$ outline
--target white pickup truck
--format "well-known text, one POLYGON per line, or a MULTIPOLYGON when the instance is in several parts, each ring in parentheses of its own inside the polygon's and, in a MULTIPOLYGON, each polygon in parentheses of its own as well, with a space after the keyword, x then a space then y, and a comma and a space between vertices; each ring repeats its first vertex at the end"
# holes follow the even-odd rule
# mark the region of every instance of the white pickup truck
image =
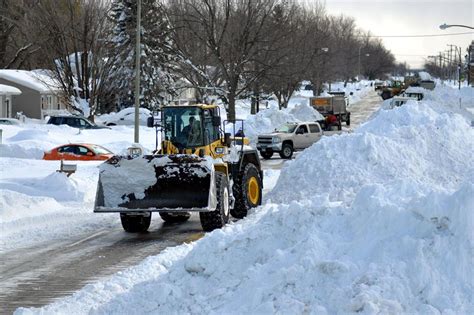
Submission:
POLYGON ((264 159, 270 159, 276 151, 277 151, 282 159, 290 159, 295 150, 303 150, 318 141, 323 136, 323 130, 318 122, 301 122, 299 123, 288 123, 276 129, 273 133, 267 134, 263 134, 258 136, 257 148, 264 159))

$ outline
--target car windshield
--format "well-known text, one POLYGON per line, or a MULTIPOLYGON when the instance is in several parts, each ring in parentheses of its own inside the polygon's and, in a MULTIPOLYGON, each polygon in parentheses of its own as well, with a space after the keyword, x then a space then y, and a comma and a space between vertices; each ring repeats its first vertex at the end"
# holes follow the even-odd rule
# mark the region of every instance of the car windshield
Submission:
POLYGON ((290 133, 294 132, 294 131, 297 126, 297 124, 285 124, 275 130, 276 132, 285 133, 290 133))
POLYGON ((195 107, 178 107, 172 108, 168 107, 163 110, 164 119, 165 139, 170 141, 178 148, 198 147, 203 145, 202 122, 202 110, 195 107))
POLYGON ((91 147, 96 154, 113 154, 112 152, 103 147, 96 145, 92 146, 91 147))

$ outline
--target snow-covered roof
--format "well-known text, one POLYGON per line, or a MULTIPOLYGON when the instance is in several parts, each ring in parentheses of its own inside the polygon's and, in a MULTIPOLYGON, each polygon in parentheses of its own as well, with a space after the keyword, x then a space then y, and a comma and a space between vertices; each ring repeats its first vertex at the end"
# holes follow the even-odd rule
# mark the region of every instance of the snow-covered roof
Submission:
POLYGON ((29 88, 37 91, 41 93, 46 93, 54 91, 59 90, 59 86, 55 80, 52 77, 48 75, 46 70, 35 70, 31 71, 21 70, 15 70, 5 69, 0 71, 0 79, 4 79, 29 88))
POLYGON ((0 84, 0 95, 20 95, 21 93, 21 91, 17 88, 12 86, 0 84))

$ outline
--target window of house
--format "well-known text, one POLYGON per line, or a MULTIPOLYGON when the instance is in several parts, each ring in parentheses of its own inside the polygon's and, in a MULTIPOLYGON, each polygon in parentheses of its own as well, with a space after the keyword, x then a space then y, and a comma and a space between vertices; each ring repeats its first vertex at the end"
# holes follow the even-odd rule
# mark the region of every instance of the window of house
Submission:
POLYGON ((42 109, 46 109, 47 107, 46 100, 46 96, 42 95, 41 96, 41 107, 42 109))

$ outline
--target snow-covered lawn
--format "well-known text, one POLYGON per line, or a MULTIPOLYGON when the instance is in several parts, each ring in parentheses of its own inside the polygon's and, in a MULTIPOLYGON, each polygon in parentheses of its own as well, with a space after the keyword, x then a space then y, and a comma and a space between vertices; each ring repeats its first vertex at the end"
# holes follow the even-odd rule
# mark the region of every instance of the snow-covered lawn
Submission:
POLYGON ((422 102, 389 110, 381 110, 353 133, 325 138, 300 154, 297 159, 286 164, 266 202, 244 219, 208 234, 196 242, 169 249, 105 280, 87 286, 73 295, 40 309, 20 309, 17 314, 148 314, 204 313, 209 314, 300 314, 369 313, 474 314, 474 272, 472 267, 474 256, 474 132, 466 110, 457 108, 453 96, 461 96, 465 108, 473 108, 472 89, 447 91, 443 88, 434 91, 422 102))

